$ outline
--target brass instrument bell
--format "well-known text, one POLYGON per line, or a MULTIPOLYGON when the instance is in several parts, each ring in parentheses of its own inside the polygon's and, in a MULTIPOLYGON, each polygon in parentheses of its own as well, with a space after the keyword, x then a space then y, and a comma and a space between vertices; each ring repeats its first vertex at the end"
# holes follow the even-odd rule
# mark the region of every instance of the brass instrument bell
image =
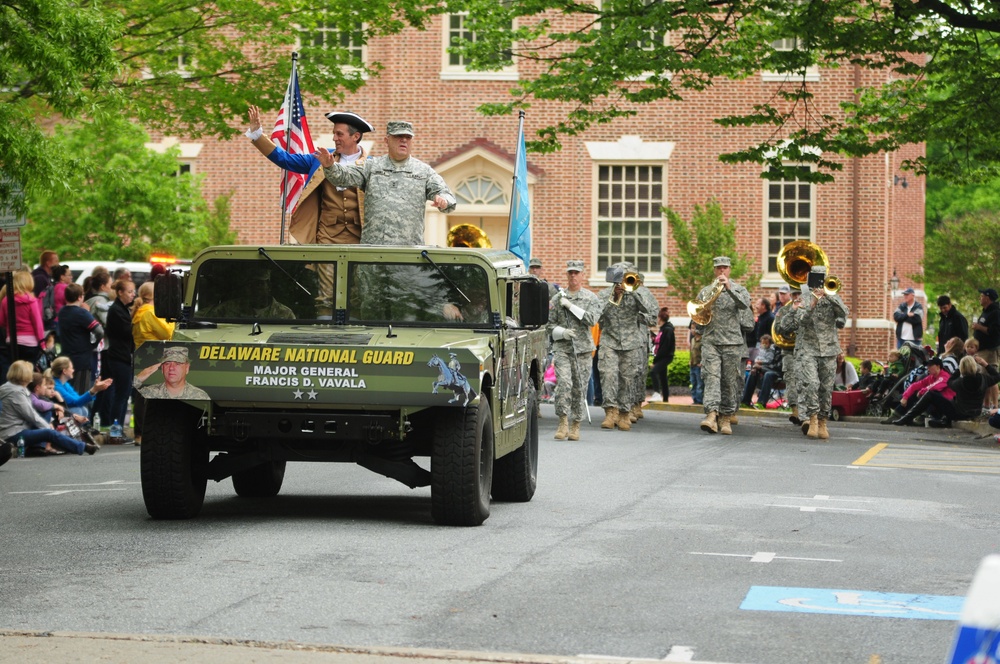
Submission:
POLYGON ((449 231, 447 239, 448 247, 491 248, 493 247, 486 233, 480 228, 471 224, 459 224, 452 227, 449 231))

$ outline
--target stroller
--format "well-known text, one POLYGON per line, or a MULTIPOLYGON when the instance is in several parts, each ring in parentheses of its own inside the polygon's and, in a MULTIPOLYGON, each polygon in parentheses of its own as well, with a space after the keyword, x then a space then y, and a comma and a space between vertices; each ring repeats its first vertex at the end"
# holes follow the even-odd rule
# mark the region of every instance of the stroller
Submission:
POLYGON ((935 354, 929 346, 923 346, 907 340, 899 349, 905 363, 903 372, 899 375, 884 376, 873 386, 866 410, 867 416, 882 417, 888 415, 899 403, 906 388, 913 382, 919 380, 927 375, 926 362, 935 354))

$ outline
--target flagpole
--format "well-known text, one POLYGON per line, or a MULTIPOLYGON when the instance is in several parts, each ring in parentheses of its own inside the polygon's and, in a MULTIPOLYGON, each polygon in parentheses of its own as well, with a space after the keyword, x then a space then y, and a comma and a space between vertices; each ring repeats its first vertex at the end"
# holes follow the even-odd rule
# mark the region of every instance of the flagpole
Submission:
MULTIPOLYGON (((287 104, 287 108, 285 108, 285 142, 286 150, 289 149, 291 128, 292 104, 296 102, 292 94, 292 85, 296 78, 298 52, 292 52, 292 67, 288 85, 286 88, 285 100, 287 104)), ((289 172, 285 169, 283 172, 281 197, 280 201, 281 209, 281 222, 279 238, 279 244, 283 245, 285 241, 286 213, 286 196, 288 184, 289 172)))
MULTIPOLYGON (((510 221, 508 223, 512 223, 514 219, 514 207, 517 203, 517 196, 513 195, 511 197, 511 204, 508 217, 510 221)), ((523 127, 525 116, 525 112, 522 108, 519 112, 519 121, 518 136, 520 137, 523 133, 523 127)), ((513 183, 512 192, 516 192, 518 183, 518 165, 515 158, 515 164, 513 178, 513 183)), ((510 250, 510 233, 508 232, 507 250, 510 250)))

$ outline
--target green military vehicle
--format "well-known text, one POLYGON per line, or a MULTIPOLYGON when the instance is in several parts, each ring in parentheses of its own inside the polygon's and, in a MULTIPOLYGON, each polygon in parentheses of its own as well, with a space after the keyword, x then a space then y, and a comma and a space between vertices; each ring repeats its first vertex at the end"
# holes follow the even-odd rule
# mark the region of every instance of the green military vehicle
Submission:
POLYGON ((185 275, 168 273, 156 280, 156 315, 179 323, 171 341, 145 343, 135 352, 135 384, 145 399, 140 481, 146 508, 154 519, 182 519, 197 516, 204 502, 207 480, 231 479, 238 496, 269 497, 279 493, 288 461, 352 462, 414 488, 430 486, 432 519, 446 525, 480 525, 489 515, 491 500, 527 502, 535 494, 538 457, 537 394, 544 368, 548 294, 547 285, 526 273, 520 260, 509 251, 467 248, 285 245, 269 247, 222 246, 200 252, 185 275))

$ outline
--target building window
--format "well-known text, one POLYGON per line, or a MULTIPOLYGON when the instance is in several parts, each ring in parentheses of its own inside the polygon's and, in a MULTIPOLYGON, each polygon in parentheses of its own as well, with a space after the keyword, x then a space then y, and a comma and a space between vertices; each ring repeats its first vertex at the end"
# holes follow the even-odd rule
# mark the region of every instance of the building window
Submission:
POLYGON ((597 271, 603 271, 612 264, 623 261, 633 262, 641 273, 662 273, 662 235, 663 167, 651 165, 598 165, 597 220, 598 229, 597 246, 597 271))
POLYGON ((474 176, 463 181, 455 188, 454 192, 459 203, 465 205, 507 205, 509 202, 505 191, 496 181, 491 178, 480 176, 474 176))
POLYGON ((363 67, 365 61, 366 51, 364 39, 363 23, 355 23, 352 29, 347 31, 339 29, 334 21, 321 18, 314 28, 300 30, 301 35, 300 40, 301 44, 324 50, 333 49, 342 49, 346 52, 345 61, 345 67, 359 69, 363 67))
MULTIPOLYGON (((812 238, 814 210, 814 186, 809 182, 796 178, 788 179, 769 180, 766 185, 766 223, 768 236, 767 271, 771 273, 777 273, 776 263, 777 257, 781 250, 787 243, 795 240, 812 238)), ((796 169, 804 173, 809 172, 809 167, 804 166, 796 169)))
POLYGON ((463 54, 452 52, 450 47, 456 46, 463 42, 473 42, 477 41, 475 32, 467 27, 468 17, 466 13, 447 14, 444 19, 445 33, 443 41, 445 49, 441 79, 475 79, 513 80, 517 78, 512 53, 508 50, 496 54, 495 64, 500 65, 501 69, 485 71, 480 71, 469 69, 469 63, 463 54))

